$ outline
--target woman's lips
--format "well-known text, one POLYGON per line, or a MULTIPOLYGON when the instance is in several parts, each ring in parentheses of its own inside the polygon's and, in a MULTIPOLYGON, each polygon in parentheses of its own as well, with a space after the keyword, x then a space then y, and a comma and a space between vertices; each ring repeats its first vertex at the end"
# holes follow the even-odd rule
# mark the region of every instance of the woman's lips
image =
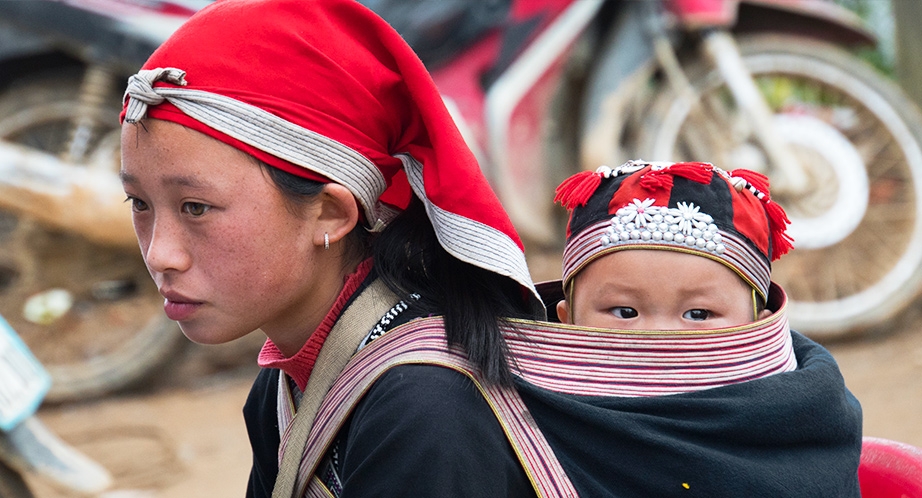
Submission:
POLYGON ((164 305, 164 311, 168 318, 174 321, 180 321, 188 319, 201 305, 201 302, 197 302, 178 294, 170 292, 162 292, 165 298, 164 305))
POLYGON ((202 303, 184 302, 177 302, 166 299, 164 303, 164 311, 169 319, 175 321, 182 321, 189 318, 198 308, 202 303))

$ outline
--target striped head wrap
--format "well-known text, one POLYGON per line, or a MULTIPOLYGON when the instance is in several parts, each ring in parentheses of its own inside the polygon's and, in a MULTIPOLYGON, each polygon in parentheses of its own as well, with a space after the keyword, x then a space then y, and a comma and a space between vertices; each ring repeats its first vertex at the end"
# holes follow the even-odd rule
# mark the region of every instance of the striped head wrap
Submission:
POLYGON ((709 258, 725 265, 743 278, 766 302, 771 282, 770 263, 791 249, 792 241, 785 231, 789 221, 783 209, 769 198, 767 179, 763 175, 747 170, 724 171, 706 162, 662 163, 633 160, 613 169, 603 166, 593 172, 581 172, 567 179, 558 187, 555 199, 570 211, 563 261, 563 284, 566 292, 576 274, 597 258, 615 251, 629 249, 654 249, 678 251, 709 258))
POLYGON ((525 262, 522 242, 454 123, 424 65, 401 37, 381 18, 354 0, 218 0, 196 13, 150 56, 140 72, 130 78, 121 119, 133 124, 145 117, 173 121, 222 141, 286 172, 318 181, 340 183, 354 194, 369 229, 380 230, 417 195, 423 202, 441 245, 458 259, 515 280, 537 297, 525 262))

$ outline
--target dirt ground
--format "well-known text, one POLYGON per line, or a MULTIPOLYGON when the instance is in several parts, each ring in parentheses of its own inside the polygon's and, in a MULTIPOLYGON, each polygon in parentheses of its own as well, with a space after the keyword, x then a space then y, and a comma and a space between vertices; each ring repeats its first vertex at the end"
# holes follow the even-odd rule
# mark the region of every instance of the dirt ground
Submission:
MULTIPOLYGON (((159 376, 143 388, 97 400, 41 408, 39 417, 63 438, 100 462, 113 473, 115 484, 102 498, 170 498, 243 496, 250 464, 250 451, 240 411, 256 371, 255 356, 262 338, 250 337, 235 344, 213 347, 192 345, 159 376)), ((848 386, 861 402, 864 410, 864 435, 894 439, 922 447, 922 318, 917 307, 889 330, 826 345, 838 361, 848 386)), ((534 277, 538 281, 553 278, 559 267, 555 261, 530 256, 534 277)), ((32 482, 40 498, 72 497, 33 478, 32 482)))

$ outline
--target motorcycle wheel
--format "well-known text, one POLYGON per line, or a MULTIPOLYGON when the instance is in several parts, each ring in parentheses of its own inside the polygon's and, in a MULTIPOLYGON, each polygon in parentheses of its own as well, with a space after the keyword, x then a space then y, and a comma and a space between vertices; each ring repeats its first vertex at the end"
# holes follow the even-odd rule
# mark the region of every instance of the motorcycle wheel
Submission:
MULTIPOLYGON (((177 326, 163 314, 162 301, 137 250, 101 246, 74 234, 54 230, 12 212, 0 210, 0 311, 50 373, 54 381, 45 401, 56 402, 97 396, 136 384, 173 357, 186 342, 177 326), (61 306, 55 314, 33 316, 36 308, 52 306, 54 301, 61 306)), ((71 144, 72 128, 80 108, 78 94, 82 79, 82 71, 60 71, 24 77, 0 93, 0 138, 64 157, 71 144)), ((120 97, 113 92, 105 96, 107 104, 96 116, 81 116, 92 119, 91 134, 84 134, 82 158, 74 161, 77 166, 108 169, 115 176, 119 168, 119 139, 118 116, 120 97)))
MULTIPOLYGON (((915 105, 891 82, 852 54, 827 43, 789 36, 775 35, 739 39, 739 46, 745 63, 774 113, 779 134, 791 145, 810 181, 805 193, 789 194, 780 188, 772 198, 786 209, 792 222, 789 232, 795 240, 795 249, 773 265, 773 279, 788 291, 791 326, 816 339, 834 339, 881 326, 902 310, 918 295, 922 281, 922 122, 915 105)), ((661 93, 651 107, 642 132, 640 152, 644 159, 671 160, 706 160, 726 169, 743 168, 766 172, 773 185, 783 184, 783 178, 766 168, 767 161, 716 70, 700 60, 686 68, 689 79, 700 97, 697 108, 670 91, 661 93)))

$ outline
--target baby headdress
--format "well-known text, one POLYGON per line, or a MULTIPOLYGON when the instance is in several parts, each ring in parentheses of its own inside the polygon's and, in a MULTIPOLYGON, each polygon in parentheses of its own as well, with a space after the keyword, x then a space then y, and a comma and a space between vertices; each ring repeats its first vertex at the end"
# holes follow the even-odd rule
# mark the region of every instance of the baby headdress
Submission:
POLYGON ((725 171, 709 163, 697 162, 664 163, 633 160, 613 169, 603 165, 595 171, 581 172, 565 180, 557 189, 555 200, 570 211, 563 262, 563 284, 566 291, 575 275, 596 258, 615 251, 629 249, 654 249, 680 251, 709 258, 728 266, 754 288, 765 303, 771 281, 771 263, 792 248, 792 239, 785 233, 789 221, 782 207, 770 199, 768 180, 764 175, 746 170, 725 171))

